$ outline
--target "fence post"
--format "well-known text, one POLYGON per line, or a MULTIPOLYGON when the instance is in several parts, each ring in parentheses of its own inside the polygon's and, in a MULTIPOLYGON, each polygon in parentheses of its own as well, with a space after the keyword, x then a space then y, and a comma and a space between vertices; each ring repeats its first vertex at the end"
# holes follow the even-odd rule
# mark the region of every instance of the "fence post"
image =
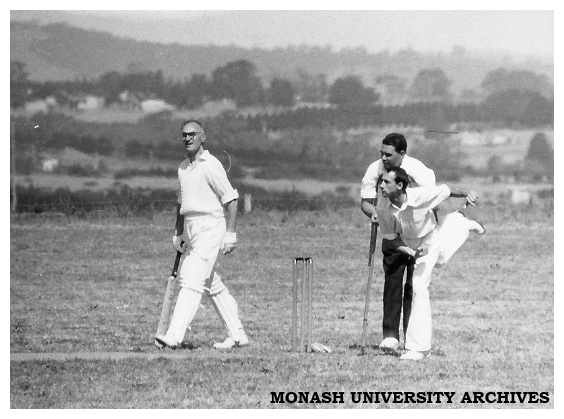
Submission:
POLYGON ((245 193, 244 196, 244 213, 250 213, 252 210, 252 203, 251 194, 249 193, 245 193))
POLYGON ((15 143, 14 145, 15 139, 15 125, 12 120, 10 128, 10 149, 11 163, 10 161, 11 169, 11 195, 12 200, 11 205, 11 212, 16 214, 17 208, 17 203, 16 180, 16 166, 15 143))

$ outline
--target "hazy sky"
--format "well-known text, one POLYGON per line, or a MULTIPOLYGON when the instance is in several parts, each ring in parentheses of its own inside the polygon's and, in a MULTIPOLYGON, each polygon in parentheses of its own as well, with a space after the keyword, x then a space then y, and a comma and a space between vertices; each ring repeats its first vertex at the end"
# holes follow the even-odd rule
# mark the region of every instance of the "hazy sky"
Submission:
MULTIPOLYGON (((376 52, 386 49, 394 51, 408 47, 421 51, 450 51, 455 44, 470 50, 493 50, 517 53, 554 56, 554 10, 330 10, 326 11, 314 10, 245 10, 233 11, 155 10, 135 11, 89 10, 75 11, 67 10, 75 19, 80 18, 80 26, 109 31, 117 35, 143 40, 171 43, 234 45, 267 48, 291 45, 322 45, 330 44, 335 48, 363 46, 370 52, 376 52)), ((326 7, 332 4, 318 2, 326 7)), ((497 2, 489 2, 493 7, 497 2)))

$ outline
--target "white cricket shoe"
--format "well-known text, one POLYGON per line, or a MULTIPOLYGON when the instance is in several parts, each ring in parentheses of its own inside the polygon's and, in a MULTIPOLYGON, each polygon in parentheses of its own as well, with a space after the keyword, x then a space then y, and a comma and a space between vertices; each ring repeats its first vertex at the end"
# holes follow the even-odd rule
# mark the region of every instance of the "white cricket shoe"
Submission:
POLYGON ((156 335, 155 338, 155 343, 159 348, 163 348, 167 347, 172 349, 176 349, 180 348, 181 344, 180 343, 165 335, 156 335))
POLYGON ((485 233, 486 231, 482 224, 474 220, 468 219, 467 219, 469 231, 473 231, 478 234, 481 235, 485 233))
POLYGON ((227 337, 224 342, 220 343, 214 343, 213 348, 216 349, 229 349, 239 347, 246 347, 250 345, 248 338, 245 333, 244 330, 240 330, 240 339, 238 342, 234 340, 230 337, 227 337))
POLYGON ((430 356, 430 352, 424 353, 426 352, 411 351, 411 350, 400 356, 401 361, 402 360, 407 360, 418 361, 430 356))
POLYGON ((383 350, 388 350, 397 351, 398 347, 399 344, 398 339, 391 337, 387 337, 380 343, 379 348, 383 350))
POLYGON ((457 211, 462 215, 464 220, 466 221, 466 225, 469 231, 472 231, 480 235, 484 234, 486 231, 485 227, 480 223, 465 216, 464 212, 460 211, 457 211))

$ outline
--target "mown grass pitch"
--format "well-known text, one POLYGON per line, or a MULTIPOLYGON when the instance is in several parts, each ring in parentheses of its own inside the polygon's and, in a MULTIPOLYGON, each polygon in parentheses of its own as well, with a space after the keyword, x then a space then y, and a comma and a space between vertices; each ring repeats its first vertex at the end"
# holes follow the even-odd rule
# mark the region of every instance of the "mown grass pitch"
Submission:
MULTIPOLYGON (((419 363, 403 362, 392 356, 384 356, 371 346, 366 356, 358 356, 367 272, 369 224, 358 208, 328 212, 253 212, 239 217, 237 251, 221 260, 220 269, 238 305, 253 346, 229 353, 212 353, 212 342, 225 339, 225 332, 207 297, 203 302, 187 338, 196 346, 181 358, 138 358, 11 361, 11 408, 255 408, 310 407, 339 408, 418 407, 554 408, 554 366, 553 217, 543 208, 506 208, 487 205, 471 211, 488 227, 486 236, 473 236, 445 267, 436 271, 430 287, 434 326, 432 357, 419 363), (314 340, 332 347, 334 354, 290 354, 292 258, 309 255, 315 260, 314 340), (300 392, 456 391, 453 404, 353 404, 347 395, 345 404, 272 404, 271 392, 300 392), (549 392, 549 404, 463 404, 459 402, 465 391, 518 391, 549 392)), ((152 346, 168 275, 175 255, 170 243, 174 214, 163 213, 150 219, 74 219, 39 216, 18 216, 11 218, 10 257, 10 350, 17 353, 94 352, 167 353, 152 346)), ((379 257, 375 267, 369 327, 369 344, 376 345, 381 339, 382 268, 379 257)))

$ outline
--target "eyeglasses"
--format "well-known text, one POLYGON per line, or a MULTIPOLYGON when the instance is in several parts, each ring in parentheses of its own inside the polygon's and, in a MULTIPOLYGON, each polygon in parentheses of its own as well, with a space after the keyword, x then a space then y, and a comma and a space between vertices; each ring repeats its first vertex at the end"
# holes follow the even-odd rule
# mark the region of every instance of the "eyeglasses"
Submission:
POLYGON ((185 139, 188 137, 193 138, 199 134, 203 134, 203 132, 182 132, 181 135, 182 138, 185 139))

